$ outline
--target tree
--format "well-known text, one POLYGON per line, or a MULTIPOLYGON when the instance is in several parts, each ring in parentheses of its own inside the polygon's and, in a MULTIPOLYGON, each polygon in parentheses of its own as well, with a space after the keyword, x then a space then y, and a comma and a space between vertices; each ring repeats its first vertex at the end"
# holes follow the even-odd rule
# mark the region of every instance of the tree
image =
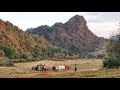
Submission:
POLYGON ((68 53, 69 56, 73 56, 73 54, 70 50, 68 53))
POLYGON ((119 22, 119 26, 116 32, 112 33, 110 42, 109 43, 107 47, 107 51, 109 55, 110 56, 115 53, 120 55, 120 24, 119 22))
POLYGON ((46 55, 51 58, 54 57, 54 48, 48 46, 45 50, 46 55))
POLYGON ((97 58, 102 59, 105 57, 105 54, 99 54, 98 53, 97 58))
POLYGON ((92 58, 93 56, 93 55, 86 53, 79 53, 79 58, 92 58))
POLYGON ((108 58, 105 58, 104 62, 103 60, 103 67, 108 68, 119 68, 120 64, 120 56, 117 54, 112 54, 112 56, 108 58))
POLYGON ((14 49, 9 47, 10 46, 2 45, 4 46, 0 46, 0 48, 3 52, 4 51, 6 57, 10 57, 15 54, 15 50, 14 49))
POLYGON ((19 59, 20 57, 21 56, 17 53, 13 53, 15 54, 9 56, 10 59, 19 59))
POLYGON ((93 58, 93 55, 89 54, 87 54, 86 57, 89 58, 93 58))
POLYGON ((65 59, 68 53, 65 49, 62 53, 64 54, 64 57, 65 59))
MULTIPOLYGON (((107 47, 107 52, 109 57, 107 59, 106 57, 104 61, 103 62, 103 67, 110 68, 119 68, 120 64, 120 31, 118 31, 118 32, 114 34, 113 32, 114 37, 113 39, 113 35, 107 47)), ((117 29, 120 30, 120 28, 117 29)), ((119 25, 119 27, 120 27, 120 26, 119 25)))
POLYGON ((37 47, 36 45, 33 51, 32 56, 35 58, 40 57, 42 54, 42 47, 41 47, 37 45, 37 47))
POLYGON ((28 53, 24 53, 20 54, 20 59, 28 59, 29 55, 28 53))
POLYGON ((58 48, 54 48, 54 53, 61 53, 61 51, 62 51, 60 47, 58 48))

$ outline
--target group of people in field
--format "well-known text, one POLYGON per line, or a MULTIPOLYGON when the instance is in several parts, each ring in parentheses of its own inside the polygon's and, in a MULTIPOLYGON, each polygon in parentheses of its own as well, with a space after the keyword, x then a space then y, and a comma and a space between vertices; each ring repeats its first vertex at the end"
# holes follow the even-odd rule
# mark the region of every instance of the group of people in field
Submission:
MULTIPOLYGON (((34 71, 43 71, 41 72, 46 71, 63 71, 70 70, 70 66, 64 65, 56 65, 52 67, 48 67, 44 65, 40 65, 42 64, 35 66, 32 67, 33 72, 34 71)), ((75 71, 77 71, 77 68, 75 63, 75 71)))

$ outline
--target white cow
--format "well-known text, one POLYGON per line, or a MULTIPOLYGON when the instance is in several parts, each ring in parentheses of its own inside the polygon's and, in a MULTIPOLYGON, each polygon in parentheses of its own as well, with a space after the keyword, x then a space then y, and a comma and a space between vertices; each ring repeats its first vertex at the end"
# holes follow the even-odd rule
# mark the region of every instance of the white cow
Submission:
POLYGON ((57 65, 56 67, 55 65, 55 70, 60 71, 64 71, 65 70, 65 66, 57 65))

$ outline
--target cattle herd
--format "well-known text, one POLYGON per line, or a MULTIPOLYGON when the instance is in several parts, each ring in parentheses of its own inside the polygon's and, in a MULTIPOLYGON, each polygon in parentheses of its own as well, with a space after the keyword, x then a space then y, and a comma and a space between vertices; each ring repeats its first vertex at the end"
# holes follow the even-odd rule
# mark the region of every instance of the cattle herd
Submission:
POLYGON ((48 67, 44 65, 40 65, 42 64, 35 66, 32 67, 32 69, 34 72, 37 71, 43 71, 41 72, 46 71, 63 71, 70 70, 70 66, 64 65, 56 65, 52 67, 48 67))

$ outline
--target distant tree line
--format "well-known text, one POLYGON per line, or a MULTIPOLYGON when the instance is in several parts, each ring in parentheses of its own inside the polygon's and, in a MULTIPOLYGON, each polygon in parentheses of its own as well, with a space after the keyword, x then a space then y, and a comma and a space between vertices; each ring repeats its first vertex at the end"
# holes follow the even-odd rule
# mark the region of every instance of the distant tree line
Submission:
POLYGON ((73 55, 78 55, 77 59, 78 58, 94 58, 103 59, 104 57, 104 55, 99 55, 95 56, 91 54, 87 53, 77 53, 67 50, 63 48, 50 46, 43 47, 43 46, 36 45, 34 48, 32 53, 28 52, 18 53, 13 49, 15 48, 12 48, 7 45, 1 45, 0 48, 0 57, 7 57, 7 58, 11 60, 9 61, 16 62, 27 62, 31 61, 42 60, 51 58, 55 58, 57 54, 58 56, 59 54, 59 58, 70 58, 75 56, 73 55))
POLYGON ((79 58, 91 58, 100 59, 104 59, 105 58, 105 54, 98 54, 96 55, 88 53, 80 53, 79 56, 79 58))

